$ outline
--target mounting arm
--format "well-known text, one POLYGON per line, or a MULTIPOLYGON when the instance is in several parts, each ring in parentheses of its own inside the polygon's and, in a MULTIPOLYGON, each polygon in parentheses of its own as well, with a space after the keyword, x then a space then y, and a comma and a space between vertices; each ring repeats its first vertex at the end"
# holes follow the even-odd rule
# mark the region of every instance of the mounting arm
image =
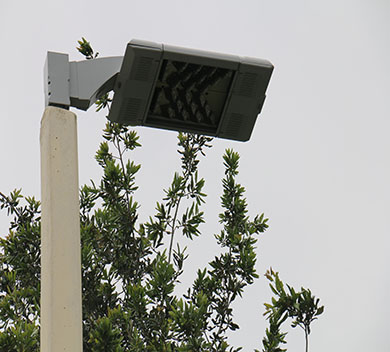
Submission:
POLYGON ((99 58, 91 60, 76 61, 70 62, 68 54, 49 52, 48 51, 44 71, 45 75, 44 79, 45 87, 45 106, 55 106, 67 109, 71 106, 82 110, 86 110, 102 96, 113 89, 114 85, 122 64, 123 56, 99 58))

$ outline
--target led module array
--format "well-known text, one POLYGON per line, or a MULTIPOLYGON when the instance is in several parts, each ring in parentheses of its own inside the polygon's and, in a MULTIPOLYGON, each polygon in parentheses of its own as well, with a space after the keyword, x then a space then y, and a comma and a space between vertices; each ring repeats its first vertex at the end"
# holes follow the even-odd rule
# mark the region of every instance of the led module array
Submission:
POLYGON ((199 65, 177 61, 172 61, 164 60, 161 68, 152 100, 150 104, 148 122, 155 122, 159 121, 163 123, 167 119, 176 123, 190 126, 194 124, 212 132, 216 132, 223 108, 231 83, 233 72, 230 70, 203 65, 199 65))

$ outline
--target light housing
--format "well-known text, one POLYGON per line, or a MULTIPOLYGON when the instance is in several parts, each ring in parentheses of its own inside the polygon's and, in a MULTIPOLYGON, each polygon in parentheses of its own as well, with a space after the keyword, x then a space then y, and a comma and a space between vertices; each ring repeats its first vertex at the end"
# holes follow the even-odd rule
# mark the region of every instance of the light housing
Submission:
POLYGON ((114 87, 115 93, 108 118, 112 121, 128 125, 138 125, 203 134, 223 138, 245 141, 250 138, 257 116, 261 111, 265 98, 265 93, 274 67, 269 61, 190 49, 142 41, 134 40, 128 44, 120 72, 114 87))
POLYGON ((144 126, 202 134, 223 138, 242 141, 249 140, 257 118, 264 104, 266 90, 273 70, 273 65, 266 60, 215 53, 137 40, 132 40, 127 46, 124 57, 110 57, 69 63, 68 54, 48 52, 45 67, 45 104, 67 108, 71 105, 85 111, 98 99, 108 92, 114 90, 113 100, 108 117, 111 121, 134 126, 144 126))

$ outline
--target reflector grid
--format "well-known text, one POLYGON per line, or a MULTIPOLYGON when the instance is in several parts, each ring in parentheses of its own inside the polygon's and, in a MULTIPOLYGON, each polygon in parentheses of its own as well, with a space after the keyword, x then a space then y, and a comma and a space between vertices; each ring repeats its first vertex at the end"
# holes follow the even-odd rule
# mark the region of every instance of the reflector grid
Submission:
POLYGON ((215 67, 176 61, 164 60, 161 67, 149 110, 149 114, 145 122, 146 125, 166 124, 179 129, 195 128, 201 132, 215 133, 216 132, 232 81, 234 71, 215 67))

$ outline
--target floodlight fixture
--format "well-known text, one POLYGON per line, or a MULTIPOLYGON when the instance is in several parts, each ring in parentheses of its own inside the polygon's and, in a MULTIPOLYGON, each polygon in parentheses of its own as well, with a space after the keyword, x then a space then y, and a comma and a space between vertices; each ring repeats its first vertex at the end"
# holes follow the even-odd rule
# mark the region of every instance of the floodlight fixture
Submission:
POLYGON ((100 97, 113 89, 114 95, 110 111, 108 117, 111 121, 134 126, 144 126, 202 134, 228 139, 243 141, 249 140, 257 118, 263 106, 267 89, 274 66, 267 60, 230 55, 184 48, 133 39, 127 46, 124 57, 110 57, 69 63, 68 54, 48 52, 45 68, 45 86, 46 104, 66 108, 72 106, 86 111, 100 97))

